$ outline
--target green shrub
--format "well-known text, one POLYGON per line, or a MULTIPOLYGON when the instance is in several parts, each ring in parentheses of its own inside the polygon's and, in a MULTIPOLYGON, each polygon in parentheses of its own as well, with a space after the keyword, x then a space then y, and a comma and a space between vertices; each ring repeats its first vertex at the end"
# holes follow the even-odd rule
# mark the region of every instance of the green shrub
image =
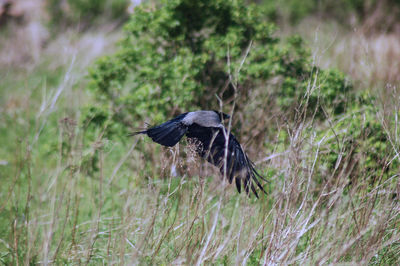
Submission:
MULTIPOLYGON (((283 41, 274 36, 275 26, 265 21, 260 9, 253 5, 246 5, 241 1, 206 0, 200 1, 176 0, 163 2, 158 8, 144 4, 136 8, 132 17, 125 27, 125 37, 120 43, 120 49, 116 54, 100 59, 90 72, 90 87, 97 99, 97 108, 103 115, 106 111, 109 122, 120 125, 121 133, 125 133, 131 128, 139 125, 137 121, 142 121, 148 118, 152 121, 159 122, 177 113, 199 108, 210 109, 219 109, 216 94, 224 100, 230 99, 234 94, 234 87, 229 82, 229 72, 237 84, 239 99, 237 103, 238 111, 248 105, 248 96, 257 91, 270 91, 273 96, 272 102, 285 112, 292 112, 300 99, 308 89, 306 85, 317 69, 312 67, 308 50, 304 48, 300 37, 295 36, 283 41)), ((335 105, 341 96, 335 96, 335 90, 339 93, 351 90, 351 86, 347 85, 343 75, 336 71, 321 71, 318 80, 320 85, 324 104, 335 105)), ((103 120, 92 121, 102 126, 103 120)), ((91 118, 96 116, 92 107, 91 118)), ((265 105, 269 98, 259 103, 265 105)))
MULTIPOLYGON (((325 158, 328 163, 328 169, 332 170, 336 167, 343 171, 343 167, 347 167, 346 171, 350 177, 357 177, 369 180, 370 184, 384 180, 397 174, 400 166, 398 159, 391 160, 395 157, 394 150, 389 140, 390 133, 390 129, 385 129, 376 114, 376 109, 373 105, 371 100, 362 95, 358 97, 357 102, 343 116, 336 118, 337 121, 333 128, 334 133, 326 134, 326 130, 322 132, 325 136, 329 136, 328 144, 325 158), (339 157, 341 161, 338 163, 339 157)), ((391 117, 389 120, 394 121, 391 117)))

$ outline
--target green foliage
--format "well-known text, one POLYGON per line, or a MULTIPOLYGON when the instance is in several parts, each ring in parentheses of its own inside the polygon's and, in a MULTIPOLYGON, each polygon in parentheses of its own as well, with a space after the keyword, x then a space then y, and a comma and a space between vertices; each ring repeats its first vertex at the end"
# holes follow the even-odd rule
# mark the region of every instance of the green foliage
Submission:
POLYGON ((317 110, 316 117, 325 119, 327 115, 338 115, 344 113, 346 109, 346 105, 354 100, 353 87, 343 73, 337 70, 332 69, 330 70, 321 70, 315 73, 305 86, 312 87, 311 83, 315 81, 315 88, 310 88, 311 91, 308 96, 308 105, 311 111, 317 110), (325 107, 325 110, 320 109, 325 107))
POLYGON ((329 115, 336 115, 344 113, 348 101, 354 98, 354 92, 353 87, 344 74, 339 71, 332 69, 325 70, 314 68, 309 78, 300 82, 291 76, 286 76, 282 83, 282 89, 278 91, 277 99, 280 106, 284 109, 296 107, 298 102, 300 102, 307 107, 307 111, 310 115, 315 112, 315 117, 319 119, 325 119, 329 115))
MULTIPOLYGON (((100 59, 90 72, 90 88, 95 94, 102 111, 106 110, 112 123, 121 124, 122 133, 126 133, 132 126, 139 126, 134 121, 142 121, 147 118, 159 122, 177 113, 198 108, 211 109, 218 109, 215 93, 223 99, 228 99, 234 95, 234 88, 229 82, 229 72, 238 84, 238 93, 241 98, 238 102, 239 110, 248 103, 248 96, 255 90, 272 90, 280 108, 293 110, 299 99, 306 93, 308 81, 315 71, 311 64, 309 53, 303 46, 302 40, 299 36, 290 37, 285 42, 274 36, 274 25, 267 23, 259 9, 253 5, 247 6, 241 1, 199 1, 177 0, 175 1, 162 1, 162 5, 156 8, 149 5, 142 5, 136 8, 130 21, 125 27, 125 38, 121 41, 119 50, 116 54, 100 59)), ((335 92, 351 91, 351 86, 347 85, 343 75, 338 71, 321 71, 318 80, 323 98, 326 105, 336 105, 338 101, 335 92)), ((342 111, 343 107, 336 107, 335 113, 342 111)), ((97 126, 104 125, 98 121, 97 126)))
POLYGON ((374 106, 370 95, 355 97, 353 88, 338 70, 322 70, 311 65, 308 51, 297 35, 282 41, 274 36, 274 26, 264 22, 258 10, 229 2, 179 2, 166 3, 158 9, 148 5, 138 8, 117 53, 101 59, 91 71, 91 87, 96 97, 85 97, 81 90, 87 85, 76 72, 83 70, 79 59, 70 73, 62 57, 39 57, 40 65, 34 64, 25 70, 10 68, 1 76, 0 93, 0 177, 0 264, 131 264, 136 262, 153 265, 176 264, 194 264, 204 253, 202 264, 229 265, 239 263, 252 265, 265 264, 288 264, 301 259, 309 266, 323 262, 355 264, 365 263, 399 265, 399 221, 396 181, 399 167, 395 152, 399 150, 395 114, 399 109, 397 98, 383 106, 374 106), (242 124, 233 126, 234 130, 251 131, 240 139, 262 175, 269 181, 264 184, 267 194, 257 199, 236 192, 234 185, 222 186, 218 173, 209 175, 207 163, 182 159, 187 152, 179 147, 165 150, 159 145, 148 145, 151 140, 124 138, 114 141, 109 139, 126 132, 148 118, 156 123, 176 113, 196 108, 216 108, 215 92, 224 100, 231 99, 234 93, 232 86, 225 87, 230 71, 238 84, 238 97, 234 120, 242 124), (51 103, 59 86, 65 86, 53 108, 51 103), (239 72, 236 72, 251 42, 250 51, 239 72), (292 119, 297 112, 308 115, 305 120, 292 119), (352 172, 341 171, 352 162, 356 162, 352 172), (345 187, 341 181, 352 178, 354 185, 345 187), (176 178, 170 174, 174 166, 181 170, 176 178), (202 7, 208 17, 204 18, 194 9, 202 7), (64 78, 65 72, 72 76, 72 87, 64 78), (190 10, 197 21, 184 16, 190 10), (338 163, 337 175, 330 175, 338 163), (172 19, 183 26, 173 26, 172 19), (228 15, 239 12, 242 17, 228 15), (314 152, 321 141, 319 153, 314 152), (63 67, 53 69, 59 62, 63 67), (343 243, 352 243, 344 249, 343 243), (336 177, 343 173, 343 180, 336 177), (343 158, 338 160, 340 150, 343 158), (384 123, 381 115, 385 111, 384 123))
POLYGON ((127 17, 127 9, 129 2, 128 0, 68 0, 64 1, 54 0, 46 0, 46 5, 50 20, 50 25, 58 25, 63 27, 74 26, 74 27, 79 26, 79 28, 84 29, 94 25, 104 19, 115 20, 120 20, 127 17))
POLYGON ((323 134, 329 138, 328 153, 326 157, 328 163, 328 167, 332 172, 336 165, 347 166, 347 170, 352 172, 351 176, 361 176, 370 182, 379 182, 380 178, 386 179, 398 173, 400 165, 398 160, 392 160, 395 156, 394 150, 390 143, 390 132, 383 127, 377 116, 376 109, 370 100, 364 103, 365 95, 359 96, 356 104, 343 116, 337 118, 337 121, 331 131, 333 133, 326 135, 327 131, 323 130, 323 134))

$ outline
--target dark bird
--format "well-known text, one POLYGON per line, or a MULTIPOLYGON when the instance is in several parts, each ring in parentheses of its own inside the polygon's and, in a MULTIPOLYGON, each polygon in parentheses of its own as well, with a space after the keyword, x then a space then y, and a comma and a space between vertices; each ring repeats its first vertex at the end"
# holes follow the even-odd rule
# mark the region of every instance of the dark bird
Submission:
POLYGON ((222 175, 225 174, 231 184, 234 178, 239 194, 243 183, 244 189, 248 195, 250 188, 258 199, 255 183, 265 194, 265 191, 260 183, 259 178, 266 181, 256 170, 254 163, 250 160, 233 134, 229 132, 222 124, 222 120, 228 119, 231 117, 224 113, 216 111, 203 111, 197 111, 184 113, 160 125, 152 127, 146 130, 135 132, 129 135, 146 134, 154 141, 165 146, 171 147, 177 144, 185 134, 191 143, 195 143, 197 152, 200 156, 219 168, 222 175))

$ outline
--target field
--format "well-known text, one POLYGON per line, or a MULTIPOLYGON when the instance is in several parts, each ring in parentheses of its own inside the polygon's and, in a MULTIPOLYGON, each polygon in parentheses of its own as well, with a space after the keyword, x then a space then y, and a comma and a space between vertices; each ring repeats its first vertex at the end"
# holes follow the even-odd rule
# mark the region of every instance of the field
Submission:
MULTIPOLYGON (((400 90, 400 40, 394 32, 377 32, 372 35, 362 30, 349 29, 336 21, 325 21, 311 14, 294 25, 287 22, 279 25, 276 33, 281 39, 296 33, 302 37, 314 64, 322 69, 335 68, 345 73, 362 101, 373 103, 338 115, 312 106, 310 94, 318 89, 313 78, 309 79, 301 104, 291 110, 292 118, 285 117, 275 104, 271 109, 262 99, 276 96, 257 88, 244 96, 221 102, 212 94, 212 106, 232 112, 232 131, 236 135, 262 175, 269 180, 263 184, 267 194, 260 194, 260 199, 237 192, 235 186, 222 179, 218 171, 195 155, 191 146, 184 142, 172 148, 164 148, 145 137, 107 134, 113 123, 90 128, 85 117, 87 110, 98 104, 97 93, 89 89, 91 78, 89 71, 100 56, 115 54, 124 35, 120 21, 108 21, 100 26, 82 30, 71 26, 53 33, 34 15, 24 24, 10 23, 1 29, 0 44, 0 262, 5 265, 49 264, 206 265, 284 265, 291 264, 400 265, 400 154, 400 90), (358 133, 362 142, 354 138, 358 133)), ((134 128, 160 121, 157 113, 150 113, 140 121, 133 121, 134 128)), ((230 82, 236 91, 237 79, 233 73, 230 82)), ((162 114, 171 117, 176 112, 170 108, 162 114)), ((346 107, 353 105, 351 97, 344 103, 346 107)), ((247 53, 239 58, 245 62, 247 53)))

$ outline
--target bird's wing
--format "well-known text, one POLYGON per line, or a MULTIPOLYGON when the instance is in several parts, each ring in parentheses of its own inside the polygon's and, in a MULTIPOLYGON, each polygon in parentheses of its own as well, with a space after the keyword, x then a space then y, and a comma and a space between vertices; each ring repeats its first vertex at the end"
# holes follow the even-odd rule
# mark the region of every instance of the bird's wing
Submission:
POLYGON ((263 188, 259 181, 259 178, 265 180, 255 169, 253 164, 247 156, 239 143, 233 134, 229 133, 227 151, 225 148, 226 138, 222 128, 217 128, 203 127, 193 123, 188 129, 186 135, 189 139, 193 139, 197 143, 199 155, 206 159, 207 161, 220 168, 221 175, 226 175, 230 183, 235 179, 236 186, 239 193, 241 192, 241 187, 243 186, 248 195, 250 188, 257 197, 258 196, 254 183, 265 193, 263 188), (226 151, 226 173, 225 170, 225 165, 224 161, 225 157, 225 149, 226 151))
POLYGON ((182 120, 187 113, 179 115, 179 116, 160 125, 150 128, 146 130, 135 132, 129 135, 146 134, 155 142, 165 146, 171 147, 177 144, 182 137, 184 136, 188 129, 187 125, 183 124, 182 120))

